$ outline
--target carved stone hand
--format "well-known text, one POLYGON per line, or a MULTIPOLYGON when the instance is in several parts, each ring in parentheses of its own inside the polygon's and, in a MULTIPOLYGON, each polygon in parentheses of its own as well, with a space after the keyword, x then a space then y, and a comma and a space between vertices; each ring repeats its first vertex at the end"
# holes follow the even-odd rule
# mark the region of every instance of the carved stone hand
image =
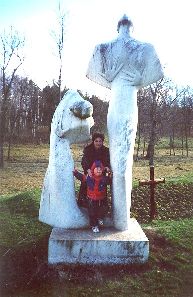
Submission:
POLYGON ((109 82, 112 82, 123 66, 123 64, 122 62, 119 66, 117 63, 114 63, 111 69, 108 69, 104 72, 106 73, 101 73, 99 74, 109 82))
POLYGON ((130 66, 130 69, 127 71, 123 70, 121 74, 120 78, 129 82, 131 86, 140 86, 142 81, 142 76, 139 71, 134 68, 130 66))

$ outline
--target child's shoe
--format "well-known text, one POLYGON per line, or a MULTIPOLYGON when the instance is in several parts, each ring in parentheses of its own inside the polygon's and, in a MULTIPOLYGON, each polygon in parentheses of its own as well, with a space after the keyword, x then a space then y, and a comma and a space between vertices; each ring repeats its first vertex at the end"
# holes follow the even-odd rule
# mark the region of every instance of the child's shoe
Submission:
POLYGON ((94 226, 93 228, 92 226, 92 230, 94 233, 98 233, 99 231, 99 230, 98 226, 94 226))
POLYGON ((98 219, 98 222, 99 226, 103 226, 104 224, 104 223, 103 219, 98 219))

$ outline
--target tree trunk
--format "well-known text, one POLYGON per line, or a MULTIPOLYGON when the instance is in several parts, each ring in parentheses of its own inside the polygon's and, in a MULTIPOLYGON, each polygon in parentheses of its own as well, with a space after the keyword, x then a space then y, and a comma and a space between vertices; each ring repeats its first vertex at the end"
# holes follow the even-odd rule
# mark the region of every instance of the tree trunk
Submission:
POLYGON ((138 129, 138 134, 137 147, 136 156, 136 160, 138 160, 139 156, 140 145, 141 141, 141 131, 140 124, 139 122, 138 129))
POLYGON ((156 122, 155 119, 152 123, 152 125, 150 133, 150 138, 147 150, 146 159, 150 160, 149 161, 150 166, 151 165, 155 162, 153 162, 154 155, 154 151, 156 139, 156 122))
POLYGON ((8 162, 10 160, 11 146, 11 136, 9 139, 8 146, 7 158, 8 162))
POLYGON ((2 104, 2 108, 0 114, 0 168, 3 168, 4 166, 4 147, 3 149, 4 144, 5 128, 5 122, 6 118, 5 115, 5 111, 4 104, 2 104))
POLYGON ((174 142, 174 132, 173 130, 173 135, 170 135, 170 157, 172 154, 172 150, 173 152, 174 157, 175 155, 174 142))
POLYGON ((151 139, 148 145, 146 157, 146 159, 150 160, 149 161, 149 165, 152 165, 153 164, 154 152, 154 147, 155 145, 153 141, 151 139))
POLYGON ((184 154, 184 142, 183 133, 182 135, 181 144, 182 144, 181 149, 182 147, 182 157, 184 154))
POLYGON ((143 147, 143 158, 145 154, 145 152, 146 142, 144 138, 143 147))
POLYGON ((185 141, 186 155, 188 158, 188 128, 187 117, 187 113, 185 117, 184 116, 185 124, 185 141))
MULTIPOLYGON (((188 137, 186 132, 186 136, 185 137, 186 156, 188 157, 189 153, 188 151, 190 149, 188 148, 188 137)), ((187 131, 186 131, 187 132, 187 131)))
POLYGON ((3 149, 3 145, 4 144, 0 143, 0 168, 3 168, 4 166, 4 160, 3 149))

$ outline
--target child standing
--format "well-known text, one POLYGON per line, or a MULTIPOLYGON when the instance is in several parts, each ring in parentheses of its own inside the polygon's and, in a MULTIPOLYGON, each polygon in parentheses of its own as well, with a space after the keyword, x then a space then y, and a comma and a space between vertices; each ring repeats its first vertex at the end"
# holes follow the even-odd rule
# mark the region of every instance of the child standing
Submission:
POLYGON ((97 232, 99 232, 99 225, 102 226, 103 224, 103 220, 105 213, 105 207, 107 195, 107 185, 111 184, 111 179, 110 174, 107 176, 104 175, 104 171, 105 169, 101 161, 97 160, 93 163, 93 164, 91 168, 91 174, 89 175, 85 175, 81 173, 75 169, 73 173, 75 177, 81 181, 86 182, 87 186, 88 209, 90 225, 92 227, 92 231, 96 233, 97 232))

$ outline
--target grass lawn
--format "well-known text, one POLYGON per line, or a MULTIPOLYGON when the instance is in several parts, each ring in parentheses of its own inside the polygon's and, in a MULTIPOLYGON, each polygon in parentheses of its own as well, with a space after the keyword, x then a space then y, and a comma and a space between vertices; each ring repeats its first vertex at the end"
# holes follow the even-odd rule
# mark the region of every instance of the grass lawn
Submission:
MULTIPOLYGON (((160 297, 193 297, 193 246, 192 242, 193 234, 193 159, 191 153, 188 158, 179 155, 173 156, 168 156, 165 146, 160 146, 155 159, 155 177, 166 177, 166 184, 157 186, 156 191, 156 198, 158 213, 156 220, 149 224, 149 187, 138 187, 138 180, 149 177, 148 161, 140 160, 134 163, 133 173, 134 187, 132 194, 132 216, 137 218, 150 241, 150 259, 145 265, 138 265, 114 267, 67 267, 54 270, 47 266, 47 248, 48 240, 51 229, 50 227, 38 221, 38 213, 41 188, 48 160, 48 146, 42 145, 40 146, 17 146, 13 149, 11 162, 7 163, 4 169, 0 171, 1 186, 0 207, 0 280, 2 291, 1 297, 6 297, 58 296, 103 296, 160 297)), ((80 163, 82 147, 73 147, 73 152, 77 167, 81 168, 80 163)))
MULTIPOLYGON (((49 150, 49 145, 17 145, 12 148, 11 155, 11 161, 5 163, 5 168, 0 171, 0 181, 1 179, 0 195, 14 194, 36 188, 41 188, 48 162, 49 150)), ((169 156, 169 149, 165 147, 167 142, 163 140, 156 149, 155 160, 155 178, 164 177, 166 178, 166 183, 170 182, 175 183, 191 183, 193 180, 193 146, 189 153, 189 157, 181 156, 181 149, 176 149, 176 156, 169 156)), ((139 161, 135 161, 133 165, 133 186, 138 186, 140 179, 145 179, 149 178, 149 168, 147 160, 140 159, 139 161)), ((72 145, 72 151, 75 162, 75 166, 81 170, 81 158, 84 145, 72 145)), ((7 148, 5 148, 5 157, 7 153, 7 148)))

